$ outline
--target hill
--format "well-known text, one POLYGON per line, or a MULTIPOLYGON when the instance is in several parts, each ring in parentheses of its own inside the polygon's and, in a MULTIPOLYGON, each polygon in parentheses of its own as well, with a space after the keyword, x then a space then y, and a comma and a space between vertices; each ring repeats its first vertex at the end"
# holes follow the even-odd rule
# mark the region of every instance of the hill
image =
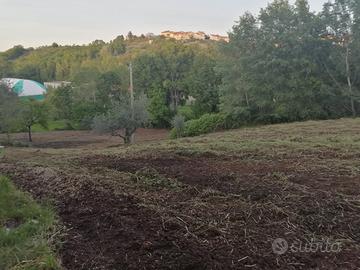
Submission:
MULTIPOLYGON (((139 37, 133 36, 125 38, 120 36, 107 43, 101 40, 97 40, 87 45, 60 46, 55 43, 50 46, 45 46, 37 48, 25 48, 21 46, 17 46, 4 52, 0 53, 0 77, 16 77, 36 80, 41 82, 50 81, 71 81, 79 70, 86 69, 95 69, 100 72, 104 72, 116 69, 121 65, 126 65, 140 54, 153 51, 167 43, 175 42, 159 36, 139 37)), ((190 46, 196 50, 203 51, 213 50, 217 47, 218 42, 210 40, 198 40, 193 39, 178 41, 176 42, 185 46, 190 46)))

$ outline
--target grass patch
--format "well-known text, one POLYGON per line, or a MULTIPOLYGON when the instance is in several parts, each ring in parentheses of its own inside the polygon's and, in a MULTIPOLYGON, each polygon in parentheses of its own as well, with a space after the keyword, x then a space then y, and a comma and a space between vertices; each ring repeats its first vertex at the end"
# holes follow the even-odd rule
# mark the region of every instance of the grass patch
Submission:
POLYGON ((145 168, 147 169, 140 170, 134 174, 132 174, 132 180, 137 183, 141 186, 156 188, 160 188, 175 189, 181 188, 182 184, 176 180, 174 179, 169 179, 161 175, 154 169, 149 169, 145 168))
POLYGON ((68 125, 67 121, 63 120, 59 120, 55 121, 49 121, 48 124, 48 128, 46 129, 40 125, 37 125, 39 124, 33 126, 32 129, 33 132, 41 132, 54 131, 58 131, 67 130, 69 129, 69 125, 68 125))
POLYGON ((47 207, 43 207, 38 204, 28 195, 16 189, 8 178, 0 176, 0 269, 9 270, 44 270, 61 269, 52 249, 51 236, 55 231, 56 227, 56 217, 53 211, 47 207))

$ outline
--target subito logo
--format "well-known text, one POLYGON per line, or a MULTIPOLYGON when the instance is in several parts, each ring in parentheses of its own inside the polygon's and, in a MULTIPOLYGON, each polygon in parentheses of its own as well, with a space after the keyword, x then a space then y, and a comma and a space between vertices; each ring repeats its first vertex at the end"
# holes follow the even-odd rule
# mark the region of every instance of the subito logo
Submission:
POLYGON ((287 242, 286 240, 282 238, 277 238, 279 239, 275 239, 272 244, 272 249, 274 253, 278 255, 282 255, 286 253, 287 252, 289 247, 287 242))

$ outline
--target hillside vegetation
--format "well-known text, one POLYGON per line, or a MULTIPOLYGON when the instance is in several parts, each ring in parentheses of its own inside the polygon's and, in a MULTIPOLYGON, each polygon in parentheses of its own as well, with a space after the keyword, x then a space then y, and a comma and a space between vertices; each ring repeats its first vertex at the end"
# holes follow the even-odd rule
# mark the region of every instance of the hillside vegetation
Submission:
MULTIPOLYGON (((360 64, 360 15, 359 0, 336 0, 330 3, 325 3, 322 12, 312 13, 307 0, 298 0, 291 4, 285 0, 275 0, 257 14, 244 13, 231 30, 229 43, 206 40, 195 40, 179 41, 150 36, 135 36, 129 32, 126 38, 120 36, 109 42, 97 40, 88 45, 76 46, 60 46, 55 43, 51 46, 29 49, 18 46, 0 54, 0 77, 19 77, 41 81, 64 80, 73 84, 49 92, 43 109, 52 121, 66 121, 66 128, 91 129, 95 119, 105 119, 113 128, 115 119, 123 118, 119 127, 131 126, 128 119, 116 108, 119 104, 128 107, 129 73, 128 65, 132 62, 135 94, 135 99, 142 99, 143 108, 137 112, 147 111, 149 116, 139 121, 142 127, 170 128, 175 117, 186 121, 200 119, 208 114, 222 114, 215 119, 224 119, 223 123, 211 125, 230 128, 261 123, 277 123, 319 119, 332 119, 358 115, 360 90, 359 70, 360 64), (113 112, 120 114, 110 120, 109 115, 113 112)), ((189 134, 199 134, 205 129, 194 124, 204 122, 201 120, 182 125, 193 128, 189 134)), ((8 133, 20 129, 7 125, 0 130, 8 133)), ((5 119, 9 115, 17 114, 4 111, 0 116, 5 119)), ((109 129, 95 124, 96 130, 105 131, 109 129)), ((128 134, 138 126, 127 129, 128 134)), ((188 135, 175 130, 174 134, 188 135)))
MULTIPOLYGON (((360 2, 353 0, 338 0, 324 4, 323 10, 318 14, 311 12, 307 0, 297 0, 293 5, 285 0, 275 0, 256 15, 248 13, 242 15, 229 34, 230 43, 207 40, 195 40, 179 41, 150 36, 135 36, 130 32, 126 38, 120 36, 107 43, 100 40, 81 46, 60 46, 55 43, 51 46, 29 49, 18 46, 0 54, 0 77, 19 77, 41 81, 64 80, 73 84, 49 92, 44 108, 52 120, 66 120, 68 128, 79 128, 90 129, 95 119, 107 119, 112 112, 121 112, 116 108, 119 104, 128 105, 129 75, 128 65, 132 62, 135 94, 135 100, 142 98, 144 108, 138 112, 146 110, 149 114, 145 121, 139 121, 140 125, 160 128, 171 127, 174 117, 187 121, 201 118, 203 115, 220 113, 225 122, 218 125, 230 128, 257 123, 277 123, 319 119, 331 119, 358 115, 360 90, 359 70, 360 64, 360 2)), ((120 115, 108 120, 110 126, 115 126, 112 122, 125 116, 120 115)), ((129 119, 122 119, 121 127, 129 126, 129 119)), ((11 132, 10 127, 4 127, 1 132, 11 132)), ((190 134, 201 134, 201 127, 190 134)), ((134 130, 137 126, 126 131, 129 135, 134 130)), ((2 115, 13 115, 5 111, 2 115)))
MULTIPOLYGON (((156 36, 152 37, 139 36, 141 37, 129 35, 126 40, 124 36, 119 36, 113 40, 107 43, 101 40, 96 40, 89 44, 85 45, 67 45, 61 46, 55 43, 49 46, 44 46, 37 48, 25 48, 19 45, 4 52, 0 52, 0 77, 17 77, 31 79, 41 82, 52 81, 70 81, 74 80, 75 75, 79 73, 82 69, 87 70, 95 70, 101 72, 116 70, 122 65, 126 66, 128 63, 142 53, 154 51, 162 45, 168 43, 164 38, 156 36)), ((195 47, 199 50, 205 51, 217 46, 217 42, 210 41, 191 40, 180 42, 185 46, 195 47)))

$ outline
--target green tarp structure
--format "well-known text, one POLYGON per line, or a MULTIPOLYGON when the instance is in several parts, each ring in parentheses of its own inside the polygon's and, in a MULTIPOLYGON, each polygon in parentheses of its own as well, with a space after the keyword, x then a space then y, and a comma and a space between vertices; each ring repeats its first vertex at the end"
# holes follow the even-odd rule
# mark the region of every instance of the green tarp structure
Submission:
POLYGON ((1 80, 1 83, 5 84, 20 97, 26 97, 33 98, 39 100, 45 99, 44 98, 44 97, 47 91, 46 87, 42 84, 38 82, 30 80, 11 78, 5 78, 1 80))

